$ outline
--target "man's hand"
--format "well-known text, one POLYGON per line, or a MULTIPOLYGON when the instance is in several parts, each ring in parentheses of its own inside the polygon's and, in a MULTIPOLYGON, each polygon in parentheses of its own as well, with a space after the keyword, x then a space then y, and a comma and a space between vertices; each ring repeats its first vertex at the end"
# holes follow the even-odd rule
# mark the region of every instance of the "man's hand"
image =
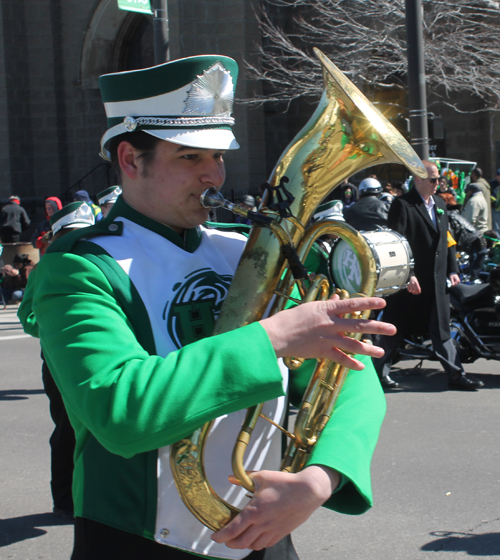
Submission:
POLYGON ((407 287, 408 292, 414 295, 419 295, 421 292, 421 288, 419 284, 418 279, 414 276, 412 276, 407 287))
POLYGON ((307 303, 279 313, 259 322, 265 330, 278 357, 322 358, 329 359, 354 370, 363 370, 365 365, 344 353, 346 352, 374 357, 382 357, 384 353, 381 348, 348 337, 344 333, 355 333, 393 335, 397 332, 392 324, 365 319, 344 319, 343 314, 373 309, 382 309, 385 305, 385 300, 375 297, 340 300, 337 295, 330 300, 307 303))
POLYGON ((454 274, 450 274, 449 278, 452 286, 454 286, 461 282, 460 278, 458 274, 452 273, 454 274))
POLYGON ((18 269, 10 265, 4 265, 4 267, 2 267, 2 272, 7 275, 10 276, 16 276, 20 273, 18 269))
MULTIPOLYGON (((313 464, 296 474, 271 471, 260 471, 250 475, 255 483, 255 492, 251 500, 243 510, 225 527, 213 535, 212 539, 218 543, 223 543, 230 548, 260 550, 275 544, 307 520, 313 512, 327 500, 340 482, 340 476, 337 471, 313 464)), ((231 482, 236 483, 235 477, 230 477, 231 482)))

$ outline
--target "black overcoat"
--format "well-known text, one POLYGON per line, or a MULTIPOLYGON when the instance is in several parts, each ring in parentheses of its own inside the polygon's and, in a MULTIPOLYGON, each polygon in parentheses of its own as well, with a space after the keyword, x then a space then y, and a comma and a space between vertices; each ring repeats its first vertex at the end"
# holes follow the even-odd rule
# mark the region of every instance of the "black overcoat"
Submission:
POLYGON ((388 227, 400 233, 406 237, 412 250, 415 264, 414 273, 419 282, 422 291, 421 295, 412 295, 405 289, 401 290, 387 299, 387 306, 384 312, 384 320, 393 323, 401 334, 427 334, 432 307, 436 306, 438 315, 440 336, 442 340, 450 339, 450 304, 446 281, 449 274, 458 273, 458 269, 454 247, 449 248, 447 239, 448 221, 445 202, 438 196, 433 196, 435 203, 434 211, 437 218, 437 228, 433 223, 426 209, 424 201, 414 187, 407 193, 399 197, 395 197, 391 205, 388 218, 388 227))

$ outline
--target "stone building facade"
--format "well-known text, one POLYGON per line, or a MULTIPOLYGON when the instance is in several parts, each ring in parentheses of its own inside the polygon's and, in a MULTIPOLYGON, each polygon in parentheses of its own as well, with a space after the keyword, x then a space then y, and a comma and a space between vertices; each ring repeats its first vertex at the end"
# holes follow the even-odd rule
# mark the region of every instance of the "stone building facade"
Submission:
MULTIPOLYGON (((153 64, 151 17, 119 10, 114 0, 0 0, 0 145, 0 201, 14 193, 24 198, 41 199, 46 196, 60 195, 69 199, 75 190, 83 188, 94 194, 114 183, 113 173, 98 155, 100 138, 107 126, 98 87, 98 78, 100 74, 153 64)), ((253 44, 261 40, 255 14, 260 0, 168 0, 170 58, 207 53, 221 53, 235 58, 243 69, 243 60, 252 60, 253 44)), ((228 175, 225 190, 254 191, 268 175, 282 150, 314 111, 314 104, 297 102, 284 114, 269 108, 252 108, 237 103, 235 133, 241 145, 241 150, 226 156, 228 175)), ((500 117, 487 113, 459 115, 443 107, 446 135, 447 156, 477 161, 489 179, 500 164, 500 117)), ((237 90, 237 97, 244 98, 258 92, 259 85, 246 80, 243 71, 237 90)))
MULTIPOLYGON (((116 0, 0 0, 0 24, 3 40, 0 45, 0 196, 2 200, 14 193, 24 198, 68 194, 80 187, 94 194, 114 183, 113 174, 98 155, 100 139, 107 126, 98 86, 98 76, 104 73, 153 64, 151 44, 152 34, 151 17, 118 9, 116 0)), ((169 0, 170 58, 207 53, 221 53, 235 58, 243 68, 243 58, 251 59, 252 42, 259 38, 254 11, 259 3, 249 0, 169 0)), ((261 182, 266 177, 264 118, 264 109, 253 109, 237 104, 235 111, 236 123, 235 132, 243 149, 227 156, 228 186, 236 190, 246 190, 252 184, 261 182)), ((238 82, 237 97, 243 98, 251 95, 255 85, 242 78, 238 82)))

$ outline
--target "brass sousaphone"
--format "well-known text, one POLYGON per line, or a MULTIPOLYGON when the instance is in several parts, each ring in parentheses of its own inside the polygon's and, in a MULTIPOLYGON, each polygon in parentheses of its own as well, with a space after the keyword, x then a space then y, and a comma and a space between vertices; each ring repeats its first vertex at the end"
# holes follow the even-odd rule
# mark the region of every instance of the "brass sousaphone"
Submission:
MULTIPOLYGON (((267 192, 258 213, 270 218, 271 226, 254 225, 217 321, 214 334, 221 334, 260 320, 275 296, 272 312, 281 311, 295 284, 290 274, 286 273, 287 263, 283 249, 283 244, 292 244, 303 261, 315 240, 325 234, 336 235, 348 242, 357 255, 362 273, 361 295, 372 296, 376 286, 376 267, 370 248, 358 232, 343 222, 317 222, 305 229, 317 207, 333 189, 345 179, 365 168, 385 163, 402 163, 415 175, 425 178, 427 173, 420 159, 405 139, 321 51, 314 49, 322 65, 324 89, 320 102, 310 120, 285 150, 271 175, 269 183, 274 188, 285 176, 290 180, 285 186, 295 198, 291 206, 293 217, 284 219, 266 207, 267 192)), ((227 524, 239 511, 216 494, 205 475, 203 463, 204 445, 211 427, 210 421, 190 435, 171 446, 170 462, 177 489, 186 506, 205 525, 215 532, 227 524)), ((312 377, 297 416, 294 432, 281 469, 296 473, 303 467, 312 448, 329 418, 346 374, 346 368, 324 360, 318 360, 318 365, 312 377)), ((261 406, 250 407, 233 452, 233 471, 242 486, 252 493, 255 486, 243 467, 243 456, 253 428, 260 414, 261 406)), ((303 299, 327 298, 331 290, 325 277, 319 277, 309 292, 305 293, 303 284, 299 288, 303 299)), ((208 200, 207 205, 234 205, 208 200)), ((356 316, 368 317, 368 312, 356 316)))

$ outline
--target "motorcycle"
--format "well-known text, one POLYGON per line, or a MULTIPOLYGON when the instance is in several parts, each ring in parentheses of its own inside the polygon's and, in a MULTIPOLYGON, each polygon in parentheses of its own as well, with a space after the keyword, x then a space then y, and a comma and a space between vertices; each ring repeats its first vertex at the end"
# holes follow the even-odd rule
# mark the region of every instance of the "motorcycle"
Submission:
MULTIPOLYGON (((451 336, 462 363, 471 363, 480 358, 491 360, 500 360, 500 288, 498 279, 500 272, 498 268, 490 274, 489 282, 485 283, 466 284, 462 283, 450 287, 451 320, 450 324, 451 336)), ((413 337, 404 340, 398 352, 398 359, 438 360, 430 342, 423 337, 413 337)))

